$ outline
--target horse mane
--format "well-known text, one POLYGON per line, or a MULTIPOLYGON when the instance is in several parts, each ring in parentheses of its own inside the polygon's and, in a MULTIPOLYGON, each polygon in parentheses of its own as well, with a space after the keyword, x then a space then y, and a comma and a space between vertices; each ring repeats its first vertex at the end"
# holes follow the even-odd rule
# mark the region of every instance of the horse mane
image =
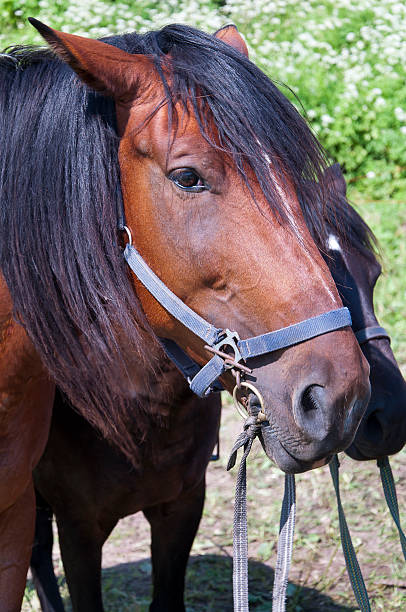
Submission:
POLYGON ((45 366, 56 383, 68 396, 76 408, 106 437, 114 441, 130 458, 134 451, 133 437, 142 437, 149 416, 140 409, 134 420, 134 406, 130 401, 129 361, 146 370, 146 378, 153 367, 150 356, 154 352, 145 348, 148 325, 130 283, 117 232, 119 169, 117 156, 118 148, 113 101, 94 94, 81 85, 71 69, 58 60, 47 50, 17 47, 0 56, 0 133, 1 149, 0 172, 0 208, 1 222, 0 265, 13 300, 15 316, 25 328, 45 366), (128 434, 130 419, 132 435, 128 434))
MULTIPOLYGON (((129 360, 150 375, 157 366, 146 340, 155 341, 132 287, 123 257, 117 230, 119 203, 118 141, 113 101, 89 90, 70 69, 47 49, 18 46, 0 54, 0 204, 1 226, 0 265, 13 299, 15 314, 27 331, 51 376, 85 418, 131 457, 135 447, 135 432, 142 436, 147 426, 147 411, 139 410, 134 424, 134 400, 128 401, 131 379, 129 360), (132 432, 128 433, 130 419, 132 432)), ((322 231, 324 205, 320 206, 320 186, 326 166, 325 153, 301 116, 269 78, 244 56, 217 38, 186 26, 174 25, 144 35, 128 34, 102 39, 130 53, 146 53, 153 57, 164 86, 170 117, 176 122, 175 104, 181 100, 186 112, 195 111, 202 134, 210 143, 231 155, 248 186, 250 170, 254 172, 271 209, 281 220, 289 223, 276 181, 288 177, 290 186, 298 191, 306 181, 317 186, 307 190, 304 212, 312 217, 316 242, 322 231), (170 82, 163 76, 168 68, 170 72, 170 82), (212 132, 213 121, 217 129, 215 139, 212 132), (275 175, 270 175, 269 158, 275 175)))
POLYGON ((339 164, 337 163, 326 170, 321 184, 315 185, 304 181, 298 193, 299 199, 307 226, 320 251, 327 257, 329 257, 327 246, 329 234, 333 233, 342 239, 344 246, 349 245, 357 250, 375 258, 380 256, 378 240, 370 228, 347 199, 347 185, 339 164), (319 189, 320 197, 316 198, 315 205, 311 207, 306 205, 309 186, 312 191, 319 189), (323 202, 320 196, 324 192, 327 197, 327 202, 323 202))

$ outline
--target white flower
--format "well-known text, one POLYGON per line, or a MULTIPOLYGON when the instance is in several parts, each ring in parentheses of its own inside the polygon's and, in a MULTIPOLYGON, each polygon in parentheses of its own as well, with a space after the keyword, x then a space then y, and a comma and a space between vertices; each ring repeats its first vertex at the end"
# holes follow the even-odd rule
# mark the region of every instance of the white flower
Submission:
POLYGON ((328 114, 324 114, 321 116, 321 120, 323 127, 327 127, 332 123, 334 122, 334 119, 330 116, 328 114))
POLYGON ((375 178, 376 175, 374 171, 369 171, 366 173, 366 177, 369 179, 375 178))
POLYGON ((379 96, 375 101, 375 105, 377 108, 381 108, 385 106, 386 106, 386 102, 384 98, 381 96, 379 96))
POLYGON ((406 121, 406 112, 400 107, 396 107, 394 110, 395 117, 400 121, 406 121))

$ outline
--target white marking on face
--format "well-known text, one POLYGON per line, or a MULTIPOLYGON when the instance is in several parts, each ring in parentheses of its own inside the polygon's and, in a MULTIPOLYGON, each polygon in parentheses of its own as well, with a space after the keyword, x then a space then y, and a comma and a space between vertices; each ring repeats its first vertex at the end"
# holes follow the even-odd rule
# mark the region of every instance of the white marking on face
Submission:
POLYGON ((291 225, 294 229, 300 240, 302 240, 303 236, 301 231, 296 222, 293 214, 291 204, 287 195, 284 189, 283 189, 274 173, 273 174, 271 163, 271 159, 267 152, 263 148, 260 144, 260 140, 256 139, 258 144, 261 146, 261 150, 265 160, 269 165, 270 178, 280 198, 281 202, 284 202, 285 206, 285 210, 288 218, 291 225))
POLYGON ((301 231, 297 224, 295 219, 292 213, 292 207, 288 197, 286 193, 278 182, 276 177, 273 175, 273 182, 276 189, 281 200, 285 205, 285 210, 288 217, 291 225, 294 229, 298 236, 303 240, 303 236, 301 231))
POLYGON ((334 251, 342 252, 342 250, 337 237, 333 234, 329 234, 327 244, 328 249, 334 251))
MULTIPOLYGON (((276 176, 272 173, 271 166, 270 171, 271 179, 281 199, 285 205, 285 210, 291 224, 300 240, 304 237, 301 230, 298 226, 294 217, 291 203, 285 191, 278 181, 276 176)), ((321 270, 319 272, 319 279, 321 284, 331 298, 333 302, 337 302, 333 294, 322 277, 321 270)), ((268 154, 262 149, 262 152, 266 161, 271 165, 271 160, 268 154)), ((329 237, 335 238, 336 250, 342 251, 337 239, 335 236, 330 235, 329 237)), ((309 254, 305 248, 303 255, 311 260, 311 258, 309 254)), ((260 144, 259 140, 256 141, 260 144)))
MULTIPOLYGON (((290 222, 292 226, 295 230, 300 240, 303 236, 302 233, 296 222, 294 217, 292 213, 292 206, 286 193, 278 182, 274 176, 274 184, 282 201, 284 201, 285 205, 285 210, 290 222)), ((324 279, 320 268, 316 267, 317 268, 313 271, 318 275, 320 284, 322 285, 334 303, 336 303, 336 299, 324 279)), ((303 256, 311 260, 312 258, 307 250, 308 249, 303 249, 303 256)), ((338 248, 340 248, 337 239, 336 241, 338 248)))

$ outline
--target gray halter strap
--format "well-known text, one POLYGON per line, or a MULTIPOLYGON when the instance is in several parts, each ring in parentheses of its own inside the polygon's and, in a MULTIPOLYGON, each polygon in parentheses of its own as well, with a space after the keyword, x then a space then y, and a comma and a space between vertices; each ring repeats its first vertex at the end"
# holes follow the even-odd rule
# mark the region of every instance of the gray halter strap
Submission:
POLYGON ((217 380, 227 369, 233 368, 245 370, 242 361, 289 347, 310 339, 351 325, 351 317, 348 309, 344 307, 327 312, 281 329, 243 340, 240 340, 237 332, 216 328, 190 308, 166 286, 147 264, 130 241, 125 248, 124 255, 126 261, 139 280, 160 304, 175 318, 204 341, 209 350, 215 354, 203 368, 197 364, 172 341, 161 339, 164 348, 169 356, 188 379, 191 389, 198 395, 203 397, 212 391, 217 380), (233 350, 233 356, 225 355, 224 348, 233 350))
POLYGON ((385 338, 391 341, 390 337, 386 330, 382 327, 378 326, 370 326, 372 327, 367 327, 355 332, 355 335, 359 344, 361 345, 373 339, 385 338))

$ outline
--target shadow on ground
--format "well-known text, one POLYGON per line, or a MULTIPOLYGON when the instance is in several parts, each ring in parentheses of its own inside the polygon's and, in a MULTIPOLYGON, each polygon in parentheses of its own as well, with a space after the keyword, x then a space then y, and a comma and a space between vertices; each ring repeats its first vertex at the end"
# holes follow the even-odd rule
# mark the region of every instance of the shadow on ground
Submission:
MULTIPOLYGON (((232 587, 232 560, 228 557, 208 554, 199 556, 192 556, 189 561, 186 582, 186 612, 233 612, 232 587)), ((151 566, 149 558, 133 563, 123 563, 103 570, 103 598, 106 612, 147 612, 151 598, 151 566)), ((353 612, 356 608, 341 605, 316 590, 302 587, 289 582, 287 612, 353 612)), ((262 563, 251 561, 249 567, 250 609, 259 612, 270 612, 272 599, 271 592, 274 573, 272 568, 262 563)), ((71 609, 67 596, 65 602, 67 612, 71 609)))

